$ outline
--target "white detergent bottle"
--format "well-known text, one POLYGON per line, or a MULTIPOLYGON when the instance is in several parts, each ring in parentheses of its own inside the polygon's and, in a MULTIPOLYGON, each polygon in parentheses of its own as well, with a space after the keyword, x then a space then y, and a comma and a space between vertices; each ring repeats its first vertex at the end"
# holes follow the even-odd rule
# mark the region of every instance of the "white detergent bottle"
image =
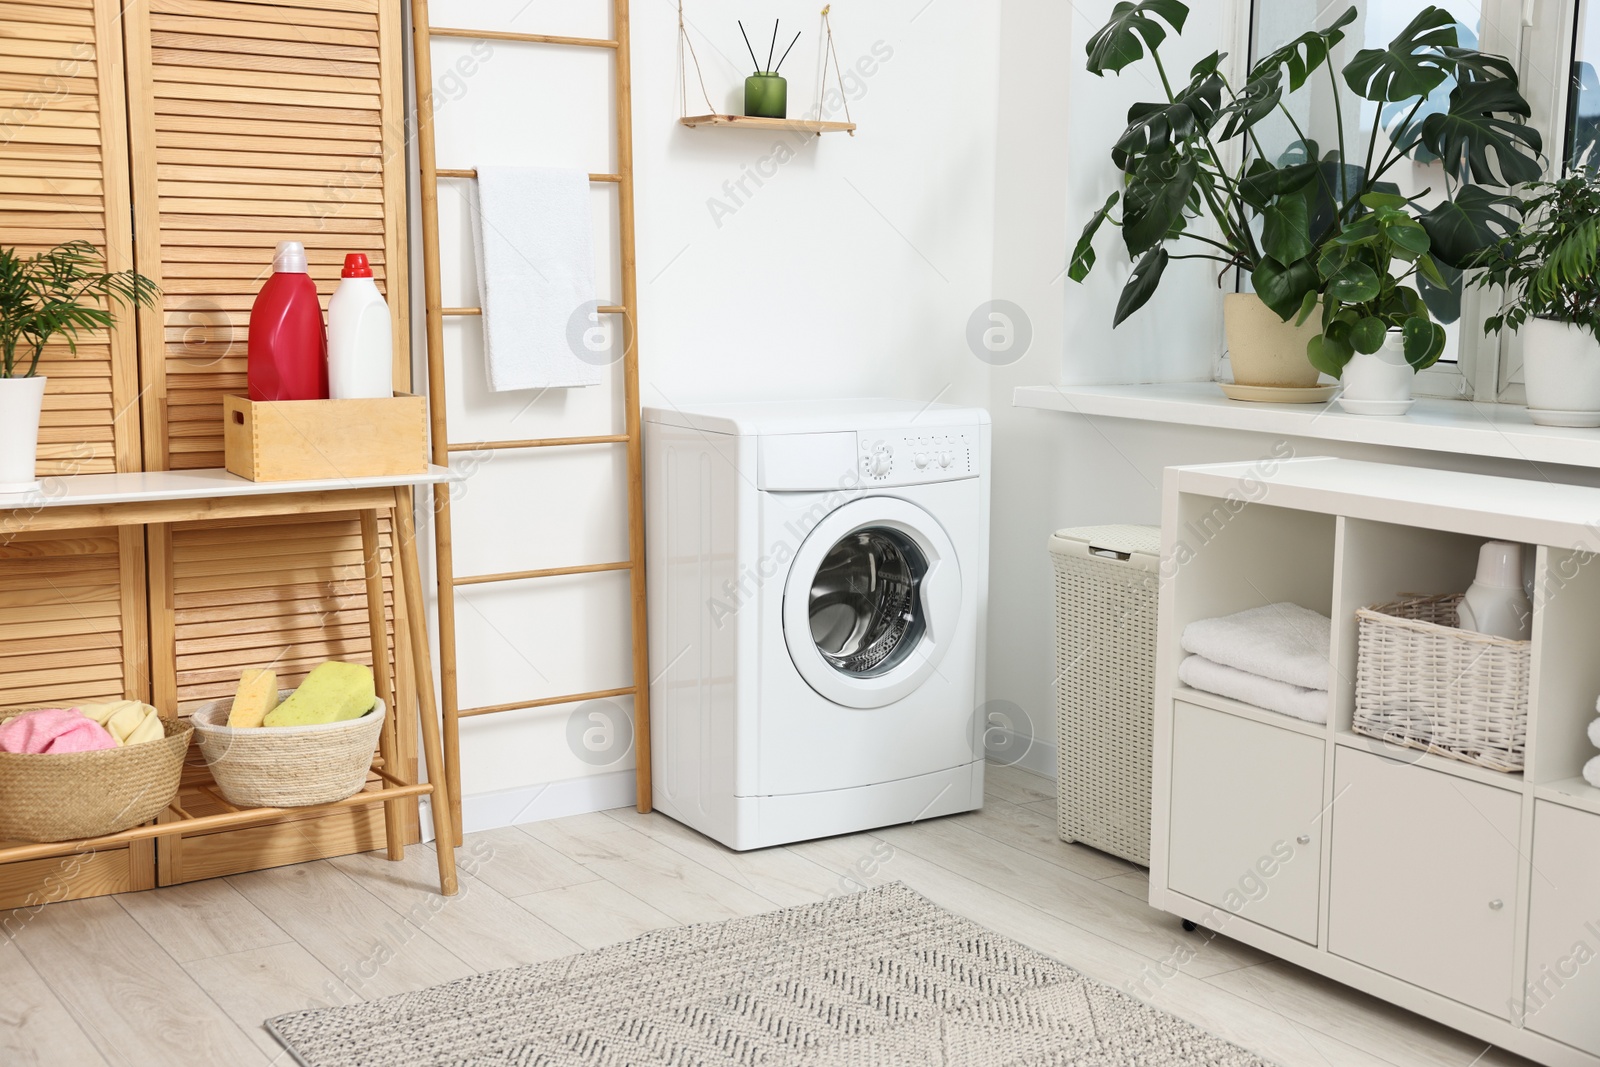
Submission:
POLYGON ((328 366, 329 396, 333 399, 386 398, 393 395, 393 347, 391 318, 387 304, 376 286, 367 256, 359 252, 346 255, 341 281, 330 301, 328 312, 328 366))

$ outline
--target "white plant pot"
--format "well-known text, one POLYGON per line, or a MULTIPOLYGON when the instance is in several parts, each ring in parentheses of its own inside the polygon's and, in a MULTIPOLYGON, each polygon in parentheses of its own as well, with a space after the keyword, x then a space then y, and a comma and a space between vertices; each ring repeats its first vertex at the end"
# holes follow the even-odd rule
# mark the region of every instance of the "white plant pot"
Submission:
POLYGON ((1383 346, 1375 353, 1355 353, 1342 372, 1344 390, 1337 400, 1346 412, 1368 415, 1403 415, 1413 405, 1412 388, 1415 375, 1404 354, 1403 337, 1399 330, 1390 330, 1383 346))
POLYGON ((1574 324, 1532 317, 1522 328, 1527 405, 1533 421, 1541 426, 1600 427, 1600 342, 1593 334, 1574 324))
POLYGON ((43 376, 30 378, 0 378, 0 495, 32 492, 40 488, 35 476, 39 423, 47 379, 43 376))

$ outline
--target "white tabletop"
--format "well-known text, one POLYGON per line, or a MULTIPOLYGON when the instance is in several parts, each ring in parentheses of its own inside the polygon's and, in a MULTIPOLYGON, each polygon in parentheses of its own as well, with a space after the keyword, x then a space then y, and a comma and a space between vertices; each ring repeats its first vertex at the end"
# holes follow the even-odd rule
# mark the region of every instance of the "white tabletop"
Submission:
POLYGON ((40 490, 21 494, 0 494, 0 511, 31 510, 43 508, 148 503, 164 501, 235 498, 272 495, 331 492, 358 489, 407 487, 465 480, 465 474, 440 466, 430 466, 426 472, 415 474, 307 480, 255 482, 236 476, 221 468, 169 471, 79 475, 42 478, 40 490))

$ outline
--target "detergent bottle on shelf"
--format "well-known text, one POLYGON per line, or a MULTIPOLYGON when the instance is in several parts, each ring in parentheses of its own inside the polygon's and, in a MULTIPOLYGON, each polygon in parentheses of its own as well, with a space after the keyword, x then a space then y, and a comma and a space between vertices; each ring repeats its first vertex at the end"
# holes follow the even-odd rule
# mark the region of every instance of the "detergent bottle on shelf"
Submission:
POLYGON ((303 244, 294 240, 279 243, 273 261, 274 272, 258 293, 250 313, 247 348, 249 398, 254 402, 328 399, 327 341, 317 289, 308 272, 308 260, 303 244))
POLYGON ((328 313, 328 364, 330 396, 334 399, 385 398, 393 395, 393 345, 390 312, 382 294, 378 291, 367 256, 361 252, 346 255, 341 281, 330 301, 328 313))

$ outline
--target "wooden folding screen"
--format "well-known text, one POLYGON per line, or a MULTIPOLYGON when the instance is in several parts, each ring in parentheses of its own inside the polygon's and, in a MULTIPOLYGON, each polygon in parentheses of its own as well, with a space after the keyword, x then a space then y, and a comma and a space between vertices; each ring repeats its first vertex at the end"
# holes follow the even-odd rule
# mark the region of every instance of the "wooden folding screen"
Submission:
MULTIPOLYGON (((53 349, 42 448, 44 474, 221 467, 222 396, 245 392, 247 312, 280 240, 304 241, 324 302, 336 285, 345 252, 365 252, 389 301, 398 339, 408 337, 402 36, 399 0, 26 0, 0 9, 0 241, 36 248, 83 236, 102 246, 114 267, 135 266, 164 289, 159 308, 138 315, 138 327, 80 345, 77 359, 53 349)), ((359 527, 354 515, 292 521, 186 524, 115 533, 52 541, 0 541, 0 706, 127 693, 183 712, 230 692, 243 667, 273 665, 287 686, 325 658, 370 661, 359 527)), ((162 884, 384 845, 382 807, 304 822, 161 844, 162 884)), ((414 720, 401 714, 401 774, 415 775, 414 720)), ((403 657, 400 693, 384 694, 402 709, 416 706, 403 657)), ((396 351, 396 386, 411 381, 403 344, 396 351)), ((27 879, 0 868, 0 894, 27 879)), ((391 622, 404 603, 388 598, 391 622)), ((189 797, 198 814, 212 801, 189 797)))

